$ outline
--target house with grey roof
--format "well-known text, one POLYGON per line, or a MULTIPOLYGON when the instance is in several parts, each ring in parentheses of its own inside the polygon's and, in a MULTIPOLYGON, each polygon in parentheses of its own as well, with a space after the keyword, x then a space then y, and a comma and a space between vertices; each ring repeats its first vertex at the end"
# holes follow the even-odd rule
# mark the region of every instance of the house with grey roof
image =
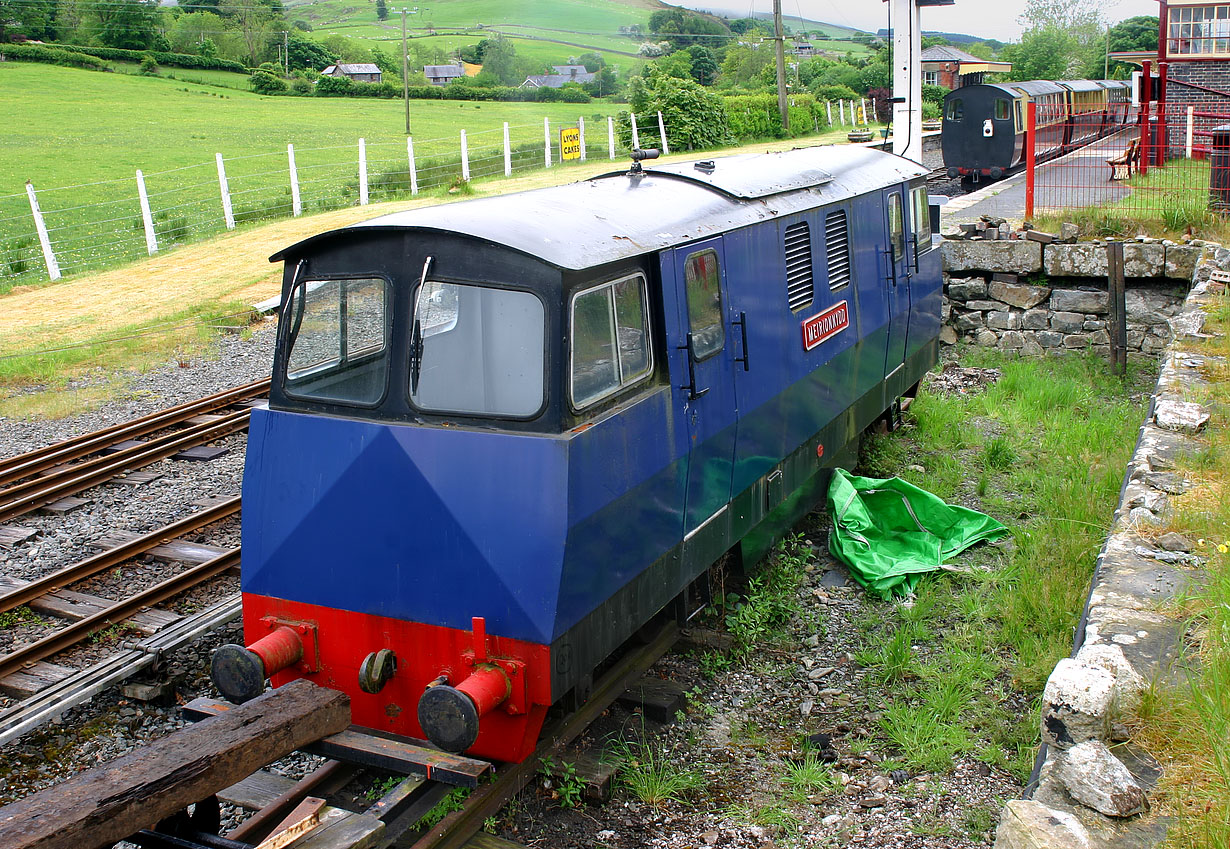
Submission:
POLYGON ((460 64, 454 65, 423 65, 423 72, 430 84, 434 85, 443 86, 465 75, 465 68, 460 64))
POLYGON ((924 84, 937 85, 952 89, 965 85, 980 84, 988 73, 1003 73, 1011 70, 1011 63, 981 59, 952 46, 944 45, 936 45, 921 51, 921 70, 924 84))
POLYGON ((585 65, 559 65, 552 66, 555 73, 551 74, 530 76, 518 87, 541 88, 560 88, 568 82, 582 84, 592 82, 597 74, 586 71, 585 65))
POLYGON ((346 77, 357 82, 378 83, 382 81, 382 72, 378 66, 371 63, 365 63, 347 64, 339 63, 327 67, 320 73, 325 76, 336 77, 346 77))

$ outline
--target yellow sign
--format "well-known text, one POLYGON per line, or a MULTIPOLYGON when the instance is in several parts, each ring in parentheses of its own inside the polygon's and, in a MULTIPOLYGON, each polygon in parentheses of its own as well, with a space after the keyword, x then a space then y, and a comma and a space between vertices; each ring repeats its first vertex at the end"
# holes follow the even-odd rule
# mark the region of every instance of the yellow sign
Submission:
POLYGON ((579 160, 581 156, 581 141, 579 128, 575 127, 561 129, 560 134, 561 156, 561 161, 579 160))

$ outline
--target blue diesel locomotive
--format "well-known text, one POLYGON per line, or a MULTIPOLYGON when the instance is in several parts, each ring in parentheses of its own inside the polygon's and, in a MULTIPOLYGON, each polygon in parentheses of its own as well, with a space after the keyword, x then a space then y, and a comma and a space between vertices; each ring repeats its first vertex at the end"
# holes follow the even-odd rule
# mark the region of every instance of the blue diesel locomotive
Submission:
POLYGON ((520 761, 532 752, 548 708, 567 694, 584 696, 597 666, 649 619, 685 594, 720 556, 732 550, 749 563, 821 498, 832 466, 850 461, 858 435, 912 389, 937 358, 941 297, 939 252, 932 237, 923 167, 862 147, 822 147, 641 168, 553 188, 397 213, 308 239, 272 257, 285 263, 282 311, 268 408, 253 410, 244 483, 242 590, 246 647, 226 646, 214 655, 214 681, 235 702, 300 676, 350 694, 355 723, 499 760, 520 761))

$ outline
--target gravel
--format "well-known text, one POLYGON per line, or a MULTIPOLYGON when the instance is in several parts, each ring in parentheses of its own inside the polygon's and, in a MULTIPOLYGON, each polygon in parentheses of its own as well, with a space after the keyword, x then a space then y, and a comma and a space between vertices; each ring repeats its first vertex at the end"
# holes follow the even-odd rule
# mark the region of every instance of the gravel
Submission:
MULTIPOLYGON (((884 692, 853 659, 867 618, 888 615, 891 605, 870 598, 853 586, 824 550, 825 519, 813 514, 804 532, 817 543, 808 558, 806 582, 799 589, 800 614, 788 625, 788 636, 732 669, 712 674, 701 651, 680 650, 663 659, 654 671, 692 693, 679 720, 662 728, 617 705, 586 733, 581 745, 599 749, 611 739, 640 739, 675 770, 699 774, 701 786, 654 807, 621 788, 607 804, 564 808, 549 781, 536 780, 488 825, 509 840, 561 847, 736 847, 860 845, 954 849, 987 845, 1002 800, 1020 796, 1019 781, 968 756, 955 759, 949 772, 913 775, 883 762, 896 754, 876 729, 884 692), (798 762, 809 736, 830 766, 833 786, 789 800, 783 778, 788 764, 798 762)), ((243 437, 225 439, 229 454, 209 463, 162 461, 151 468, 162 476, 143 486, 102 486, 87 493, 91 504, 65 517, 27 515, 15 523, 40 531, 33 540, 0 552, 0 574, 27 579, 64 567, 89 554, 114 528, 140 533, 192 511, 191 501, 239 493, 243 437)), ((113 689, 68 712, 46 728, 0 748, 0 803, 10 802, 184 726, 176 705, 134 703, 113 689)), ((0 455, 9 455, 262 377, 268 372, 273 340, 271 321, 247 337, 227 336, 220 339, 217 356, 132 377, 131 390, 102 409, 62 422, 3 422, 0 426, 0 455)), ((167 658, 160 676, 174 682, 176 703, 216 694, 208 680, 209 653, 219 644, 242 639, 237 622, 167 658)), ((149 559, 92 581, 90 591, 109 596, 120 583, 157 581, 169 568, 149 559)), ((221 546, 238 545, 236 523, 222 522, 197 534, 198 541, 221 546)), ((5 625, 0 648, 46 630, 35 620, 5 625)), ((320 760, 295 754, 273 767, 295 779, 313 770, 320 760)), ((219 588, 195 591, 180 609, 207 604, 236 587, 233 579, 219 588)), ((71 667, 93 662, 107 646, 89 645, 60 661, 71 667)), ((224 823, 234 826, 242 814, 224 805, 224 823)))

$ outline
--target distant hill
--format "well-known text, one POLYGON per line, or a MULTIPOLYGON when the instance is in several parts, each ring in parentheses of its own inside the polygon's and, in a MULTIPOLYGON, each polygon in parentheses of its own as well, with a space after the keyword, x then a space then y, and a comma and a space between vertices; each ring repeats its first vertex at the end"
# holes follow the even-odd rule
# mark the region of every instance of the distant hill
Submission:
MULTIPOLYGON (((991 46, 997 51, 1004 47, 1005 43, 996 39, 965 34, 936 31, 929 31, 923 30, 923 36, 940 37, 955 45, 977 43, 985 43, 991 46)), ((889 29, 881 28, 876 34, 884 39, 890 37, 889 29)))

